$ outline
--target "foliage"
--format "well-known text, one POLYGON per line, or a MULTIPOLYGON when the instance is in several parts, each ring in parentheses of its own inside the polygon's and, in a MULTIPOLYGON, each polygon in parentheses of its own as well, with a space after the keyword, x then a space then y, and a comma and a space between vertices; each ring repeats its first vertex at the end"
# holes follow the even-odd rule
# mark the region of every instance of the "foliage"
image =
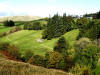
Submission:
POLYGON ((18 26, 13 27, 15 28, 10 29, 9 34, 12 33, 22 30, 22 28, 18 26))
POLYGON ((99 31, 100 27, 100 20, 94 20, 90 21, 90 22, 87 26, 80 30, 79 37, 77 38, 86 37, 87 37, 91 39, 92 40, 100 38, 100 29, 99 31))
POLYGON ((25 23, 24 28, 24 30, 42 30, 44 28, 45 24, 38 21, 34 22, 29 22, 25 23))
POLYGON ((0 50, 7 50, 9 45, 11 45, 7 42, 0 42, 0 50))
POLYGON ((100 19, 100 11, 96 13, 96 19, 100 19))
POLYGON ((77 42, 76 40, 75 46, 76 50, 80 50, 86 48, 86 46, 88 46, 91 42, 92 41, 88 38, 80 38, 77 42))
POLYGON ((17 59, 20 59, 21 57, 21 55, 18 48, 14 45, 9 45, 7 49, 8 53, 12 56, 13 56, 17 59))
POLYGON ((64 65, 62 66, 58 65, 60 62, 62 65, 61 61, 63 57, 60 53, 56 52, 50 52, 45 55, 46 61, 46 67, 49 68, 59 68, 64 67, 64 65))
POLYGON ((26 63, 34 54, 32 50, 27 50, 28 51, 25 51, 24 56, 26 63))
POLYGON ((0 37, 3 37, 7 35, 7 33, 6 32, 2 32, 0 35, 0 37))
POLYGON ((76 23, 78 28, 83 29, 84 27, 84 29, 88 26, 89 22, 89 19, 87 18, 81 18, 76 20, 78 21, 76 23))
POLYGON ((45 39, 45 38, 49 40, 53 38, 59 37, 68 31, 72 30, 72 26, 71 25, 73 24, 73 20, 71 16, 70 18, 69 15, 67 18, 66 14, 63 14, 63 17, 58 15, 59 14, 55 14, 53 17, 48 19, 47 27, 46 28, 43 33, 42 38, 45 39))
POLYGON ((15 26, 15 23, 11 20, 7 21, 9 20, 5 21, 4 22, 4 26, 6 26, 10 27, 15 26))
POLYGON ((65 70, 68 71, 74 66, 74 64, 73 59, 71 55, 67 55, 66 57, 65 55, 65 64, 66 62, 65 70))
POLYGON ((66 51, 67 49, 68 51, 69 45, 66 41, 64 37, 63 37, 59 38, 59 39, 55 47, 54 46, 54 51, 56 51, 60 53, 62 53, 66 51))
POLYGON ((98 46, 92 45, 87 46, 86 48, 78 50, 75 50, 76 53, 75 58, 76 63, 83 64, 91 67, 91 69, 95 69, 96 68, 96 64, 97 64, 99 58, 98 53, 100 53, 100 48, 96 47, 98 46))
POLYGON ((29 63, 34 64, 32 65, 43 66, 45 67, 46 63, 45 65, 45 58, 43 56, 39 55, 36 55, 32 56, 28 62, 29 63))
POLYGON ((84 65, 81 65, 77 64, 73 67, 72 68, 71 70, 70 68, 70 72, 75 75, 91 75, 91 71, 90 68, 84 65))

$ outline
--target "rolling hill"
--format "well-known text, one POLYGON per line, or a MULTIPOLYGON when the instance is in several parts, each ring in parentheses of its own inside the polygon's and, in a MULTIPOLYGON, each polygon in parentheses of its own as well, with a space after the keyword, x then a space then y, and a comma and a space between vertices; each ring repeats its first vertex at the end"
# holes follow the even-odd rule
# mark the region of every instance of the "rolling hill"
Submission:
POLYGON ((30 21, 35 20, 42 19, 42 17, 36 16, 10 16, 6 17, 2 17, 0 18, 0 22, 2 22, 6 20, 7 20, 20 21, 30 21))

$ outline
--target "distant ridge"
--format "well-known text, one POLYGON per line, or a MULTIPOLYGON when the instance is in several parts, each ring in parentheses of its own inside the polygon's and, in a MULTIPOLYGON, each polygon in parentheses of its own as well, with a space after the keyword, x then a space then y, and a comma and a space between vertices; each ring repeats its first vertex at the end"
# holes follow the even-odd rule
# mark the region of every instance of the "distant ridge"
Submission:
POLYGON ((7 20, 20 21, 30 21, 35 20, 42 19, 42 17, 36 16, 10 16, 6 17, 2 17, 0 18, 0 22, 2 22, 6 20, 7 20))

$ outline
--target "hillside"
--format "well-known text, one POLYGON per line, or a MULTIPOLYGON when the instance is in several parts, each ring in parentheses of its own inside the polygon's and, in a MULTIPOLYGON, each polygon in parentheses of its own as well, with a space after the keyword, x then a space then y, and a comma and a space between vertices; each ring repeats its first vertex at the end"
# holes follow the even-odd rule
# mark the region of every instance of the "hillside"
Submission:
POLYGON ((6 17, 2 17, 0 18, 0 22, 2 22, 6 20, 7 20, 20 21, 29 21, 41 19, 41 17, 35 16, 10 16, 6 17))
POLYGON ((21 62, 17 62, 12 60, 7 59, 6 57, 1 54, 0 55, 0 75, 71 75, 69 74, 68 74, 62 71, 58 70, 51 69, 47 69, 42 67, 30 65, 31 64, 21 62))
MULTIPOLYGON (((35 54, 44 55, 46 52, 51 51, 52 51, 54 46, 55 46, 56 43, 59 38, 55 38, 51 40, 43 40, 41 43, 41 39, 42 35, 41 36, 42 31, 40 30, 41 31, 27 30, 21 30, 23 31, 16 32, 8 35, 8 36, 1 38, 0 39, 1 42, 9 42, 10 44, 14 44, 20 48, 21 53, 23 53, 27 50, 32 50, 35 54)), ((71 31, 66 33, 64 36, 69 43, 72 48, 74 44, 79 33, 79 30, 75 29, 77 30, 73 30, 71 31)))

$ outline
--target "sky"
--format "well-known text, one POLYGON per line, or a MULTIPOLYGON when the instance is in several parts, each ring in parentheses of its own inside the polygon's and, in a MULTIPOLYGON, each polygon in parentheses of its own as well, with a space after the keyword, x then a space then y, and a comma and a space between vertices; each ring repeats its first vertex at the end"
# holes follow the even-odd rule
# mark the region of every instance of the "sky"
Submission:
POLYGON ((61 16, 64 12, 65 13, 68 15, 82 15, 87 13, 91 13, 98 12, 100 9, 100 0, 0 0, 0 17, 5 16, 24 16, 26 15, 33 16, 48 17, 49 15, 53 16, 54 14, 59 13, 61 16))

